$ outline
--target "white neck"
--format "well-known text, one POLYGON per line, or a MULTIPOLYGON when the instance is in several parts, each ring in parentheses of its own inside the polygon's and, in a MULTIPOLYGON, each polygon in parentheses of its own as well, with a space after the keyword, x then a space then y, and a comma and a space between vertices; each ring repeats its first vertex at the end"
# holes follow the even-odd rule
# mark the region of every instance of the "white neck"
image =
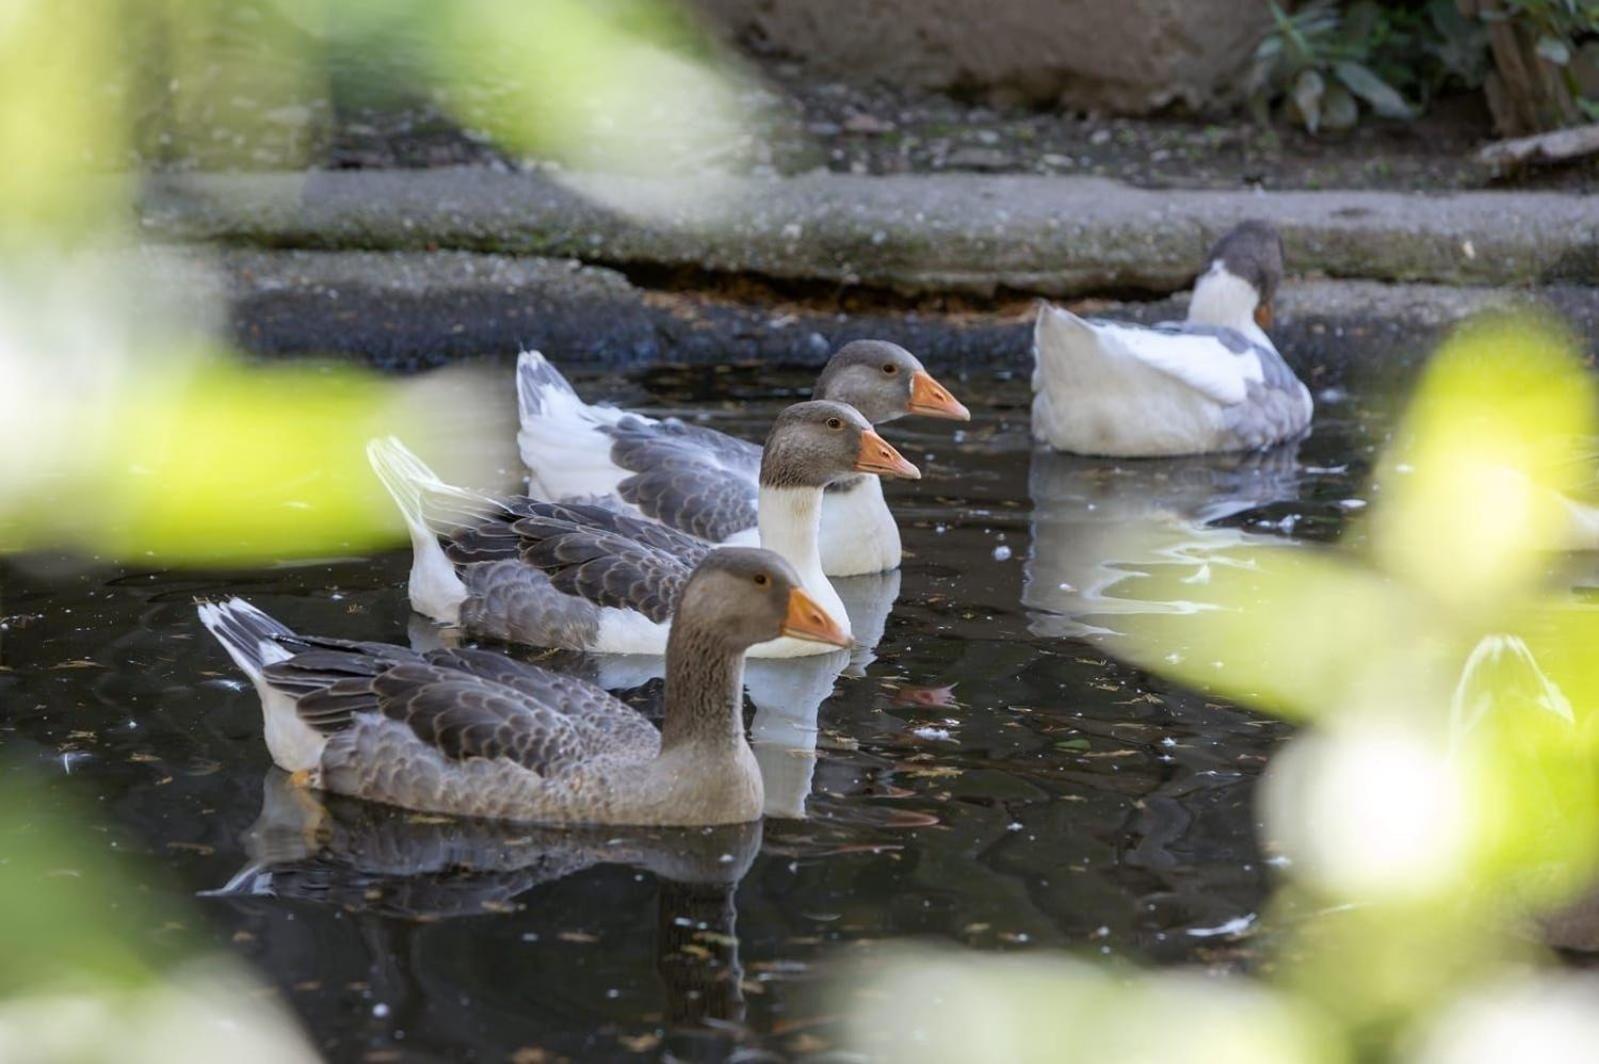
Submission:
POLYGON ((797 487, 772 487, 761 485, 758 499, 758 527, 761 547, 777 552, 795 568, 805 590, 821 604, 841 626, 847 627, 848 621, 840 599, 823 571, 819 548, 820 515, 823 495, 821 488, 797 487))
POLYGON ((772 487, 761 485, 758 498, 758 527, 761 546, 782 555, 796 569, 809 591, 813 575, 822 578, 818 539, 823 492, 820 488, 802 487, 772 487))
POLYGON ((1188 322, 1231 328, 1250 335, 1258 330, 1253 317, 1259 302, 1259 294, 1251 284, 1228 271, 1219 259, 1196 281, 1188 312, 1188 322))

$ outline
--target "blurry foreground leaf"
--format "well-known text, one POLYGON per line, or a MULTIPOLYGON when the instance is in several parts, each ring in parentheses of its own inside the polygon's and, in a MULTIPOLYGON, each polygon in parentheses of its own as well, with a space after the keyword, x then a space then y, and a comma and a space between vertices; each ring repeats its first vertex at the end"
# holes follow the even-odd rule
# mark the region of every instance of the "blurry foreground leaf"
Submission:
POLYGON ((73 549, 103 558, 155 557, 177 563, 261 560, 364 550, 402 534, 398 515, 366 463, 366 440, 396 433, 461 483, 497 487, 500 452, 508 456, 515 434, 507 371, 482 375, 464 367, 414 378, 389 378, 355 367, 298 362, 259 368, 233 362, 209 336, 209 322, 153 293, 149 274, 206 288, 204 272, 158 256, 107 252, 21 261, 0 275, 0 464, 0 549, 73 549))
POLYGON ((56 1064, 111 1061, 127 1064, 206 1064, 223 1058, 235 1064, 294 1064, 318 1060, 292 1020, 232 963, 202 957, 177 929, 182 923, 153 903, 108 848, 103 834, 86 830, 85 822, 59 808, 59 794, 14 768, 7 768, 0 789, 0 1042, 0 1059, 10 1064, 56 1064))
POLYGON ((1585 440, 1594 432, 1595 390, 1588 371, 1578 361, 1570 338, 1548 322, 1529 315, 1490 316, 1462 328, 1433 359, 1377 479, 1383 502, 1373 512, 1372 539, 1384 568, 1454 608, 1498 610, 1508 596, 1536 590, 1550 547, 1560 546, 1570 513, 1561 501, 1584 480, 1585 440))
POLYGON ((1113 971, 1075 960, 1038 957, 983 957, 928 949, 891 956, 884 971, 854 989, 857 998, 850 1029, 851 1044, 877 1061, 961 1064, 977 1060, 1134 1064, 1157 1061, 1213 1062, 1217 1064, 1334 1064, 1347 1059, 1331 1029, 1307 1008, 1254 982, 1184 972, 1152 974, 1113 971))

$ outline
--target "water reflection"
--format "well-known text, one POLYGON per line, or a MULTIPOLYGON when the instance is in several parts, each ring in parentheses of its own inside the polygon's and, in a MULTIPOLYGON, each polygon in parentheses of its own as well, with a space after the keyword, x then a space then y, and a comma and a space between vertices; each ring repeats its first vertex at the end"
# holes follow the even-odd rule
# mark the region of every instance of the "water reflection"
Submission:
POLYGON ((242 839, 249 863, 223 887, 206 895, 248 907, 261 897, 338 907, 356 921, 367 949, 374 1020, 381 1041, 397 1033, 393 1025, 422 1008, 430 993, 430 978, 413 956, 412 931, 441 919, 512 913, 525 893, 601 864, 624 864, 652 874, 658 883, 654 965, 666 992, 666 1023, 686 1039, 705 1024, 743 1024, 745 1008, 735 893, 761 849, 760 822, 700 829, 548 828, 532 825, 424 815, 293 786, 287 774, 274 767, 263 779, 261 813, 242 839))
MULTIPOLYGON (((1194 612, 1204 607, 1198 602, 1175 596, 1146 597, 1139 583, 1161 571, 1160 587, 1204 585, 1213 566, 1243 564, 1232 555, 1237 549, 1283 540, 1215 524, 1257 508, 1298 498, 1301 489, 1297 443, 1262 452, 1132 461, 1097 460, 1036 449, 1032 455, 1028 485, 1033 504, 1032 543, 1025 571, 1023 603, 1031 612, 1031 632, 1046 637, 1083 638, 1119 635, 1113 619, 1121 615, 1194 612)), ((1282 530, 1292 531, 1291 517, 1282 530)))

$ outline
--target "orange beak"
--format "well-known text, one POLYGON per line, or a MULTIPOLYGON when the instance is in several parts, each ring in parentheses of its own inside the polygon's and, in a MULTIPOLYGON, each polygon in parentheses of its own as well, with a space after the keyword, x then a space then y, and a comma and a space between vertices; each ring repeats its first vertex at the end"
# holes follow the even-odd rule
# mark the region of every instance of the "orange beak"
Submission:
POLYGON ((961 421, 970 421, 970 413, 967 407, 954 398, 952 394, 924 370, 917 370, 912 377, 911 395, 907 408, 909 413, 961 421))
POLYGON ((854 469, 859 472, 911 479, 920 479, 920 473, 917 467, 904 458, 899 452, 874 431, 868 429, 861 434, 860 445, 854 469))
POLYGON ((1271 328, 1274 318, 1271 303, 1263 301, 1257 305, 1254 314, 1254 319, 1257 325, 1264 330, 1271 328))
POLYGON ((847 649, 853 645, 853 640, 821 606, 803 590, 794 587, 790 592, 785 616, 780 628, 780 634, 804 640, 823 643, 847 649))

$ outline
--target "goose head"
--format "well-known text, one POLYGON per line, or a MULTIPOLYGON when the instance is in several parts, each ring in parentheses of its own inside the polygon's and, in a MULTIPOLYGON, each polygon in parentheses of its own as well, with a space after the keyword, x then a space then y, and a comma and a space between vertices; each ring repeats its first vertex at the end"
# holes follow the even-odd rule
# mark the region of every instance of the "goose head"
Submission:
POLYGON ((1281 237, 1269 222, 1252 220, 1242 223, 1223 236, 1210 251, 1207 270, 1197 279, 1189 313, 1189 321, 1241 329, 1251 322, 1262 329, 1270 328, 1273 318, 1273 300, 1284 275, 1284 255, 1281 237))
POLYGON ((916 357, 899 345, 879 340, 857 340, 844 345, 830 359, 818 379, 812 398, 839 401, 854 407, 872 424, 880 424, 910 414, 965 421, 970 419, 969 410, 927 372, 916 357))
POLYGON ((921 472, 876 432, 861 413, 852 407, 839 402, 815 400, 792 405, 779 414, 765 443, 759 482, 769 488, 819 488, 858 473, 918 479, 921 472))
POLYGON ((785 636, 847 648, 853 645, 850 635, 820 604, 802 589, 801 580, 792 566, 777 553, 765 549, 728 547, 710 552, 694 571, 681 594, 674 624, 685 624, 710 636, 728 650, 741 652, 756 644, 785 636))

